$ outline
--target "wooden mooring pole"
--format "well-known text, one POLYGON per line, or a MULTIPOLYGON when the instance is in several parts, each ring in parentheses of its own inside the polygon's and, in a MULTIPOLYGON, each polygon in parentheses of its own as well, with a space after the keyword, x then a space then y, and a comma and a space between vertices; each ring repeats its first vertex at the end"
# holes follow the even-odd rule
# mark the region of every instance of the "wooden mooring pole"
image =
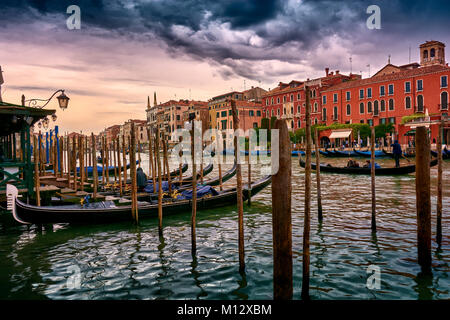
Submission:
POLYGON ((119 139, 117 139, 115 144, 116 144, 117 161, 118 175, 119 191, 121 197, 123 195, 122 176, 121 170, 122 168, 121 163, 120 146, 119 139))
POLYGON ((191 121, 192 128, 191 133, 191 145, 192 167, 192 202, 191 225, 191 237, 192 253, 195 254, 196 250, 196 224, 197 202, 197 172, 195 154, 195 122, 191 121))
POLYGON ((302 276, 302 287, 301 296, 303 300, 309 300, 310 298, 309 294, 310 278, 310 226, 311 182, 311 120, 310 115, 311 111, 310 100, 310 89, 305 85, 306 105, 306 110, 305 114, 306 124, 306 154, 305 177, 305 195, 304 218, 303 243, 303 250, 302 257, 303 261, 302 276))
POLYGON ((97 196, 98 182, 98 171, 96 153, 96 142, 95 137, 93 133, 91 133, 91 146, 92 152, 91 152, 93 176, 93 197, 95 200, 97 196))
POLYGON ((431 272, 431 210, 430 187, 430 143, 427 132, 426 127, 417 127, 415 136, 416 156, 416 197, 417 219, 417 230, 418 252, 418 262, 421 267, 423 273, 427 273, 431 272))
POLYGON ((317 128, 315 130, 315 147, 316 167, 316 174, 317 194, 318 215, 318 219, 319 223, 322 222, 323 218, 322 209, 321 189, 320 168, 320 162, 319 141, 319 134, 317 128))
POLYGON ((40 187, 39 166, 39 156, 38 143, 38 139, 33 134, 34 142, 33 140, 34 150, 34 185, 35 189, 36 205, 39 206, 41 205, 40 196, 40 187))
POLYGON ((375 129, 373 125, 371 128, 371 197, 372 195, 371 202, 371 227, 372 231, 376 231, 376 199, 375 178, 375 129))
POLYGON ((292 248, 292 230, 291 207, 291 194, 292 190, 291 177, 291 157, 289 133, 285 120, 277 120, 274 128, 279 130, 279 168, 277 173, 272 176, 272 218, 273 240, 273 281, 274 299, 291 300, 293 295, 293 271, 292 248), (278 191, 283 189, 283 193, 278 191))
POLYGON ((442 205, 443 201, 442 196, 442 159, 443 161, 442 152, 442 144, 443 136, 444 122, 442 119, 439 126, 439 130, 437 143, 438 163, 437 189, 437 203, 436 212, 437 216, 436 231, 436 241, 440 247, 442 238, 442 205))
POLYGON ((138 224, 139 221, 138 216, 137 192, 137 188, 136 161, 136 149, 135 126, 134 122, 131 122, 131 129, 130 136, 131 134, 130 153, 130 168, 131 182, 132 180, 131 186, 132 208, 132 216, 135 223, 138 224))
MULTIPOLYGON (((245 260, 244 237, 244 232, 243 209, 243 201, 242 178, 241 165, 238 159, 240 155, 240 150, 238 150, 238 138, 235 134, 234 139, 234 149, 236 165, 236 178, 237 184, 236 188, 237 192, 237 200, 238 222, 238 234, 239 256, 239 263, 240 271, 245 271, 245 260)), ((239 129, 239 117, 237 113, 236 104, 235 100, 231 99, 231 104, 233 120, 233 128, 235 132, 239 129)))
POLYGON ((161 161, 159 153, 160 147, 160 134, 159 127, 158 125, 156 130, 155 153, 155 159, 157 164, 158 178, 158 224, 159 234, 161 237, 163 232, 162 229, 162 221, 163 217, 162 204, 162 174, 161 161))

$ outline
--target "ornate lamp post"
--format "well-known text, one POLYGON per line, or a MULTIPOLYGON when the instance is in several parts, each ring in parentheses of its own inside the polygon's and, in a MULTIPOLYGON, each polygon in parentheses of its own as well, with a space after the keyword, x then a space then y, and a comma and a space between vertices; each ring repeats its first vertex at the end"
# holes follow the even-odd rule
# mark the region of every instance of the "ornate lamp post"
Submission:
MULTIPOLYGON (((63 89, 60 89, 56 91, 47 99, 33 99, 25 100, 25 96, 22 96, 22 103, 24 106, 27 101, 29 107, 39 108, 41 109, 45 107, 52 99, 57 93, 62 93, 57 97, 59 105, 59 106, 63 111, 68 108, 68 104, 70 99, 67 95, 66 96, 63 89), (38 102, 46 102, 42 105, 38 105, 37 106, 38 102)), ((42 120, 42 125, 39 121, 38 125, 39 129, 41 126, 45 129, 47 129, 49 125, 49 120, 50 119, 46 118, 42 120)), ((56 121, 57 118, 56 114, 51 115, 53 121, 56 121)))

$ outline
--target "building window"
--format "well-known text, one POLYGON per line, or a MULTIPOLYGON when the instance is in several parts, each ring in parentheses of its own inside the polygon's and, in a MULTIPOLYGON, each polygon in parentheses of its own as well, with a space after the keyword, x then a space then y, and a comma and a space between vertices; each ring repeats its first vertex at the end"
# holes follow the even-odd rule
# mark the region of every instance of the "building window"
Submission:
POLYGON ((282 114, 286 115, 287 114, 286 109, 285 107, 283 110, 284 113, 282 114))
POLYGON ((216 117, 219 118, 220 117, 220 113, 218 112, 217 111, 216 117))
POLYGON ((221 117, 226 117, 227 116, 227 112, 226 111, 222 111, 221 113, 221 117))
POLYGON ((386 111, 385 102, 385 100, 381 100, 380 105, 380 111, 382 112, 386 111))
POLYGON ((271 115, 273 118, 274 114, 274 109, 272 109, 271 111, 271 115))
POLYGON ((333 95, 333 102, 336 103, 338 102, 338 94, 336 93, 334 94, 333 95))
POLYGON ((335 105, 333 109, 334 111, 334 117, 333 115, 334 120, 337 120, 338 118, 338 107, 336 106, 335 105))
POLYGON ((417 80, 417 91, 422 91, 423 89, 423 80, 417 80))
POLYGON ((254 116, 254 110, 249 110, 249 116, 254 116))
POLYGON ((380 86, 380 96, 385 96, 385 86, 383 85, 384 86, 380 86))
POLYGON ((411 109, 411 97, 407 96, 405 99, 405 109, 411 109))
POLYGON ((287 97, 285 96, 283 96, 283 102, 287 102, 287 97))
POLYGON ((367 88, 367 98, 372 98, 372 89, 371 88, 367 88))
POLYGON ((380 120, 380 124, 386 124, 386 118, 381 118, 380 120))
POLYGON ((322 97, 322 104, 326 104, 326 100, 327 102, 326 97, 325 95, 323 96, 322 97))
POLYGON ((293 102, 294 100, 294 96, 292 93, 290 96, 290 101, 293 102))
POLYGON ((300 104, 299 106, 298 104, 297 109, 298 114, 300 114, 301 110, 300 104))
POLYGON ((363 124, 364 123, 364 119, 361 119, 360 122, 361 123, 363 124))
POLYGON ((318 120, 316 117, 314 120, 314 124, 317 125, 318 124, 318 120))
POLYGON ((322 113, 322 120, 325 121, 327 120, 326 108, 323 108, 322 113))
POLYGON ((318 105, 316 101, 314 104, 314 112, 318 112, 318 105))
POLYGON ((299 92, 297 95, 297 100, 301 100, 300 99, 301 96, 299 92))
POLYGON ((388 87, 388 93, 389 95, 393 95, 394 93, 394 86, 393 84, 389 84, 388 87))
POLYGON ((408 82, 405 82, 405 93, 410 93, 411 91, 411 84, 408 80, 408 82))
POLYGON ((395 100, 391 99, 389 101, 389 111, 395 110, 394 109, 394 101, 395 100))
POLYGON ((315 99, 316 95, 316 90, 313 90, 313 96, 315 99))
POLYGON ((379 103, 376 99, 376 101, 374 101, 374 115, 378 115, 379 113, 379 103))
POLYGON ((261 111, 259 110, 257 110, 257 116, 260 117, 261 115, 261 111))
POLYGON ((395 117, 390 117, 389 120, 390 123, 395 124, 395 117))
POLYGON ((447 110, 448 108, 448 93, 446 92, 442 92, 441 95, 441 110, 447 110))
POLYGON ((350 101, 351 97, 351 93, 352 92, 348 91, 346 93, 346 101, 350 101))
POLYGON ((360 114, 364 114, 365 108, 363 101, 361 104, 360 102, 360 114))
POLYGON ((277 115, 280 115, 280 108, 277 108, 277 115))
POLYGON ((351 108, 350 104, 347 104, 346 109, 346 114, 347 116, 351 115, 351 108))
POLYGON ((301 128, 301 122, 302 121, 298 120, 297 125, 298 128, 301 128))
POLYGON ((417 98, 417 111, 419 112, 423 112, 424 110, 424 100, 422 95, 418 95, 417 98))
POLYGON ((271 103, 273 106, 274 102, 274 98, 271 98, 271 103))
POLYGON ((277 101, 278 105, 280 102, 280 98, 278 96, 277 101))
POLYGON ((369 126, 373 126, 373 119, 369 119, 368 118, 367 123, 369 126))
POLYGON ((372 102, 369 101, 367 104, 367 111, 368 113, 372 113, 373 112, 372 107, 372 102))
POLYGON ((360 89, 359 94, 359 98, 362 99, 364 98, 364 89, 360 89))
POLYGON ((446 88, 448 87, 447 76, 442 76, 441 79, 441 88, 446 88))

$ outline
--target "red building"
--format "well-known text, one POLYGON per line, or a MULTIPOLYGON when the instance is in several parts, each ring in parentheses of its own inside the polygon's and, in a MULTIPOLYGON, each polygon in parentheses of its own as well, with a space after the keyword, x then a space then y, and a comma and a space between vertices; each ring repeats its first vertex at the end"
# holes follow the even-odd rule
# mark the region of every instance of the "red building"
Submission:
MULTIPOLYGON (((430 41, 420 45, 420 64, 416 63, 400 66, 396 66, 389 63, 373 76, 369 78, 363 79, 356 75, 344 76, 338 72, 329 74, 326 70, 326 77, 304 82, 294 81, 288 84, 280 83, 278 87, 267 94, 263 100, 267 117, 276 116, 290 120, 291 129, 297 129, 305 126, 304 117, 304 88, 305 82, 311 89, 312 124, 353 123, 366 123, 370 125, 376 125, 390 122, 395 125, 395 136, 402 144, 406 144, 409 138, 405 134, 409 131, 409 127, 401 124, 402 117, 418 113, 427 113, 434 118, 448 115, 448 82, 450 75, 450 69, 445 61, 445 45, 437 41, 430 41)), ((430 127, 432 141, 437 137, 438 127, 435 125, 430 127)), ((332 131, 324 131, 321 135, 330 135, 332 131)), ((444 131, 444 137, 448 136, 444 131)))

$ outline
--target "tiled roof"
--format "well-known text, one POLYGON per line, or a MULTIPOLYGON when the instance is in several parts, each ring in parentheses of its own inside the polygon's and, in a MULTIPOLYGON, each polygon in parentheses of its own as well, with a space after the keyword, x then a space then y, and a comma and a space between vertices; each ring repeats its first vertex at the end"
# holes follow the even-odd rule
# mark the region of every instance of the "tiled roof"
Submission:
POLYGON ((415 77, 428 74, 450 71, 450 67, 445 66, 441 65, 432 65, 434 66, 422 67, 413 69, 409 69, 390 74, 382 75, 374 77, 358 80, 354 80, 341 83, 330 87, 321 92, 326 92, 339 90, 352 88, 371 84, 376 83, 399 80, 399 79, 415 77))

